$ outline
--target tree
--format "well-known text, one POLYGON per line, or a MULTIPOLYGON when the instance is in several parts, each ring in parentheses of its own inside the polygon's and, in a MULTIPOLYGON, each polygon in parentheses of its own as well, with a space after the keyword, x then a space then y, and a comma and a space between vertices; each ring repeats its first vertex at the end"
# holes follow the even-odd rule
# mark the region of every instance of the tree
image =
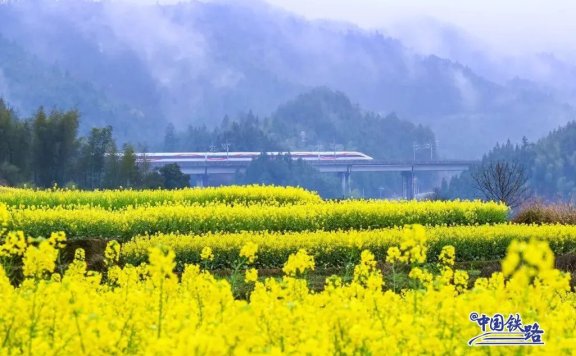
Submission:
POLYGON ((51 112, 48 117, 41 107, 33 119, 32 128, 32 153, 33 157, 32 164, 35 180, 37 184, 44 187, 48 187, 56 183, 62 186, 68 182, 72 175, 72 169, 77 152, 78 146, 77 134, 78 128, 78 113, 74 111, 63 112, 55 111, 51 112))
POLYGON ((142 180, 140 187, 144 189, 157 189, 164 188, 164 179, 161 174, 157 171, 151 171, 143 175, 142 180))
POLYGON ((178 147, 178 140, 174 126, 171 122, 166 128, 164 139, 164 151, 167 152, 176 152, 178 147))
POLYGON ((9 184, 14 185, 29 179, 30 153, 30 128, 27 122, 20 121, 12 109, 7 106, 1 98, 0 101, 0 179, 4 180, 9 184))
POLYGON ((189 126, 186 133, 184 134, 182 139, 178 141, 178 146, 177 150, 182 151, 195 151, 204 152, 208 150, 210 143, 213 138, 213 133, 204 125, 196 127, 189 126))
POLYGON ((165 165, 158 170, 163 179, 164 183, 164 187, 168 189, 175 189, 189 187, 190 185, 190 175, 183 174, 178 164, 174 163, 165 165))
POLYGON ((485 163, 470 173, 476 188, 489 200, 500 201, 513 208, 517 207, 527 198, 528 192, 527 182, 528 178, 524 166, 516 162, 500 160, 498 161, 492 161, 485 163))
POLYGON ((11 160, 9 154, 10 150, 9 139, 15 119, 14 116, 14 112, 6 106, 2 99, 0 99, 0 162, 10 162, 11 160))
POLYGON ((50 166, 52 165, 52 156, 50 146, 50 139, 51 139, 46 115, 42 107, 40 108, 34 118, 32 125, 33 132, 32 165, 34 173, 34 180, 38 185, 46 187, 52 184, 52 178, 50 166))
POLYGON ((103 183, 103 188, 116 188, 121 185, 120 168, 120 159, 118 151, 115 143, 113 142, 109 150, 106 155, 105 160, 104 172, 103 183))
POLYGON ((81 158, 79 164, 80 172, 82 175, 81 180, 85 187, 92 189, 102 186, 105 174, 106 158, 106 154, 111 151, 114 144, 114 141, 112 137, 112 127, 110 126, 103 128, 93 128, 91 131, 89 136, 83 142, 81 150, 81 158))
POLYGON ((124 147, 122 156, 119 163, 119 175, 121 184, 125 187, 137 187, 140 182, 140 174, 137 163, 137 157, 134 149, 131 145, 125 144, 124 147))
POLYGON ((55 182, 61 185, 68 184, 73 177, 73 173, 74 162, 77 158, 79 143, 78 139, 79 115, 77 111, 74 110, 65 112, 54 111, 50 116, 50 123, 52 126, 53 133, 56 138, 55 163, 54 172, 55 182))
POLYGON ((2 161, 4 162, 0 162, 0 186, 6 184, 10 185, 14 185, 19 179, 19 175, 20 171, 18 167, 6 161, 2 161))

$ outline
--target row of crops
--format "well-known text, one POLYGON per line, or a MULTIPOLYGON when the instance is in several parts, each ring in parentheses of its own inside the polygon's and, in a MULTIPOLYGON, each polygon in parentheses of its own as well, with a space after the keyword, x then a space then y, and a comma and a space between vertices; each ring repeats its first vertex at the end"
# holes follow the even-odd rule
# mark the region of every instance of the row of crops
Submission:
POLYGON ((281 205, 305 203, 316 203, 321 202, 321 198, 315 193, 296 187, 262 186, 253 185, 251 186, 234 186, 199 188, 189 188, 177 190, 123 190, 87 191, 54 189, 50 190, 36 190, 0 187, 0 203, 13 207, 34 207, 45 208, 64 207, 71 208, 83 206, 96 207, 107 209, 121 209, 138 206, 179 205, 230 204, 240 204, 247 205, 254 204, 281 205))
MULTIPOLYGON (((124 262, 137 265, 147 260, 147 251, 153 246, 164 246, 174 251, 176 258, 181 264, 201 263, 202 250, 208 246, 214 253, 213 268, 231 268, 233 261, 237 260, 243 246, 249 242, 257 245, 259 251, 256 266, 263 268, 280 268, 290 255, 303 248, 315 259, 317 266, 330 267, 339 267, 358 260, 362 250, 369 250, 380 260, 384 260, 388 249, 401 243, 404 232, 402 228, 391 229, 290 232, 285 233, 271 232, 211 233, 202 235, 171 234, 158 234, 150 236, 139 236, 124 244, 121 257, 124 262)), ((439 226, 426 228, 427 246, 429 253, 428 261, 435 262, 442 248, 448 245, 454 246, 456 251, 456 261, 465 262, 494 260, 503 258, 511 242, 515 240, 526 242, 534 238, 547 242, 557 255, 576 251, 576 226, 553 225, 549 226, 536 226, 500 224, 498 225, 460 226, 439 226)))
POLYGON ((251 186, 167 191, 114 191, 88 192, 56 190, 46 191, 0 188, 0 354, 329 354, 445 354, 524 353, 569 354, 576 348, 576 296, 570 284, 570 274, 554 268, 554 254, 573 254, 576 248, 576 225, 519 225, 508 222, 509 209, 502 204, 464 201, 322 201, 317 195, 297 188, 251 186), (527 345, 489 349, 469 346, 480 332, 498 332, 496 323, 480 325, 470 319, 474 312, 483 315, 521 315, 525 326, 515 329, 527 345), (490 275, 474 275, 464 264, 473 261, 502 261, 502 269, 490 275), (87 250, 65 255, 66 246, 89 246, 88 242, 107 247, 101 253, 87 250), (96 256, 102 260, 97 270, 88 270, 96 256), (324 276, 320 271, 334 270, 333 276, 324 276))
POLYGON ((10 228, 14 230, 22 230, 33 236, 46 236, 55 231, 64 231, 70 239, 99 238, 116 239, 126 241, 135 236, 145 234, 181 232, 197 234, 211 232, 268 231, 303 231, 351 229, 373 229, 398 226, 418 223, 428 225, 460 225, 501 223, 505 221, 508 210, 505 206, 494 203, 466 202, 431 202, 425 203, 407 202, 355 201, 328 202, 288 205, 280 206, 263 204, 249 205, 210 204, 205 206, 171 205, 148 207, 137 207, 119 210, 113 210, 97 207, 81 207, 69 208, 65 206, 50 208, 24 207, 10 208, 11 220, 10 228))
POLYGON ((323 201, 314 193, 299 188, 264 186, 228 187, 169 191, 155 190, 80 191, 68 190, 31 190, 0 187, 0 203, 6 206, 8 213, 8 229, 24 231, 28 236, 45 237, 56 231, 64 232, 69 240, 101 239, 124 242, 122 262, 137 264, 147 261, 147 251, 150 247, 162 245, 176 251, 177 260, 182 263, 199 263, 202 247, 209 247, 218 253, 214 267, 229 267, 245 242, 254 242, 260 246, 259 266, 269 268, 279 267, 286 258, 300 248, 306 248, 322 266, 336 267, 357 260, 362 249, 369 249, 380 258, 384 258, 387 248, 401 241, 403 225, 420 224, 427 226, 429 250, 437 254, 444 245, 456 246, 458 261, 496 260, 503 257, 509 244, 514 240, 528 241, 531 237, 547 241, 558 255, 574 251, 576 230, 572 226, 552 225, 536 226, 511 224, 507 222, 509 208, 499 203, 471 201, 363 201, 359 200, 323 201))

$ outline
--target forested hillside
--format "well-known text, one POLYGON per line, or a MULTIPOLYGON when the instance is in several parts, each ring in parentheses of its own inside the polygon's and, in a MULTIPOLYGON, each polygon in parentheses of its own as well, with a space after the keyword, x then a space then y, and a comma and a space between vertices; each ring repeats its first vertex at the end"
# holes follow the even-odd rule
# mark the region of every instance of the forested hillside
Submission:
POLYGON ((77 109, 85 119, 82 131, 86 132, 91 127, 114 125, 116 131, 123 141, 129 137, 136 138, 135 131, 139 132, 144 136, 149 135, 156 123, 151 120, 146 120, 142 113, 132 111, 125 105, 109 97, 102 88, 98 88, 93 83, 76 78, 67 71, 55 64, 48 64, 43 56, 37 56, 24 51, 19 43, 8 40, 0 35, 0 97, 9 102, 11 106, 17 110, 20 115, 27 116, 33 113, 38 107, 43 106, 49 110, 56 109, 64 110, 71 109, 77 109))
POLYGON ((181 132, 171 127, 167 129, 163 151, 207 151, 212 145, 217 150, 222 150, 222 144, 228 144, 230 151, 299 150, 360 150, 378 159, 399 160, 413 158, 413 144, 434 144, 435 140, 434 134, 429 128, 399 119, 396 114, 382 115, 364 110, 342 93, 322 87, 301 94, 278 107, 270 117, 262 117, 250 112, 240 116, 237 120, 226 118, 219 127, 212 129, 190 125, 187 130, 181 132))
MULTIPOLYGON (((202 126, 190 126, 182 132, 170 126, 166 132, 163 150, 176 152, 185 151, 198 151, 202 152, 210 150, 223 151, 311 151, 356 150, 367 154, 376 159, 392 161, 417 159, 426 161, 437 157, 435 136, 430 128, 399 119, 395 114, 383 115, 364 110, 342 93, 323 88, 316 88, 294 98, 276 109, 270 117, 260 117, 252 113, 243 114, 236 120, 226 118, 221 125, 213 129, 202 126), (414 152, 413 145, 430 145, 430 148, 414 152)), ((399 174, 371 174, 355 173, 352 177, 352 188, 359 195, 368 197, 389 196, 398 196, 402 191, 401 178, 399 174)), ((423 190, 431 190, 437 182, 432 175, 421 174, 420 181, 423 190)), ((266 183, 283 184, 284 179, 263 178, 266 183)), ((328 196, 333 196, 334 185, 339 183, 332 183, 332 188, 322 190, 329 192, 328 196)), ((253 183, 260 182, 256 179, 248 182, 253 183)))
MULTIPOLYGON (((525 139, 521 144, 513 144, 509 141, 505 144, 499 144, 483 157, 483 162, 507 161, 519 163, 525 170, 528 178, 529 196, 536 199, 542 199, 552 201, 576 201, 576 122, 573 121, 564 126, 552 131, 546 136, 535 142, 531 142, 525 139)), ((456 197, 467 198, 481 197, 480 193, 474 189, 474 184, 469 173, 465 173, 444 185, 440 195, 445 198, 452 198, 456 197)))
MULTIPOLYGON (((260 117, 270 116, 278 106, 298 95, 320 85, 343 92, 365 109, 386 115, 393 112, 401 119, 424 124, 434 129, 441 143, 440 149, 446 157, 477 158, 497 141, 518 140, 524 135, 533 140, 573 118, 574 110, 570 105, 538 83, 520 79, 508 82, 493 82, 479 75, 463 63, 433 55, 422 55, 395 39, 376 31, 367 31, 349 24, 307 20, 258 1, 183 2, 170 5, 147 5, 117 1, 97 2, 86 1, 22 0, 0 4, 0 35, 37 60, 31 64, 36 80, 3 80, 0 95, 7 97, 22 114, 29 115, 39 106, 67 108, 75 107, 85 115, 80 130, 87 133, 91 126, 113 125, 119 137, 145 143, 150 147, 158 143, 156 132, 170 124, 179 130, 204 124, 209 128, 217 127, 226 115, 235 120, 239 113, 251 112, 260 117), (65 90, 66 86, 73 86, 75 90, 65 90), (59 89, 48 91, 37 87, 59 89), (43 96, 37 90, 49 92, 43 96), (56 71, 61 75, 45 74, 56 71)), ((6 79, 13 77, 13 69, 21 60, 8 58, 0 63, 0 69, 6 79)))
POLYGON ((171 188, 189 186, 189 177, 184 175, 176 165, 169 165, 153 171, 137 159, 137 155, 133 146, 125 143, 120 150, 116 143, 111 126, 91 129, 87 135, 79 135, 78 129, 81 121, 79 113, 73 110, 63 111, 56 110, 46 111, 40 107, 31 118, 21 118, 0 98, 0 185, 34 186, 44 188, 57 186, 77 187, 87 189, 112 188, 156 188, 160 187, 171 188))

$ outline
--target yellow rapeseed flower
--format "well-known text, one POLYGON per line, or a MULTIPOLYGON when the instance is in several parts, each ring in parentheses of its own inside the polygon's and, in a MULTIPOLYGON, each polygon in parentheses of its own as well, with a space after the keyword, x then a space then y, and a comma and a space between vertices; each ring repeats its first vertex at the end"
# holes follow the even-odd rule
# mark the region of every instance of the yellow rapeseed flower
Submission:
POLYGON ((315 267, 314 257, 307 254, 306 250, 301 249, 295 254, 291 254, 288 259, 288 261, 284 264, 283 271, 286 275, 291 276, 295 276, 303 274, 308 271, 314 269, 315 267))
POLYGON ((256 253, 257 253, 258 249, 258 245, 252 242, 248 242, 242 247, 240 251, 240 255, 241 257, 245 257, 247 259, 248 263, 254 263, 257 257, 256 253))
POLYGON ((213 261, 214 259, 214 255, 211 247, 207 246, 204 246, 202 250, 200 256, 202 260, 207 261, 213 261))
POLYGON ((248 283, 255 283, 258 279, 258 273, 257 269, 253 268, 249 268, 251 269, 247 269, 245 273, 245 282, 248 283))
POLYGON ((29 246, 23 258, 23 272, 24 276, 29 277, 41 278, 45 275, 54 271, 56 264, 55 264, 58 254, 58 250, 54 248, 48 240, 42 240, 38 246, 29 246))
POLYGON ((443 247, 440 254, 438 260, 439 258, 440 263, 446 266, 453 266, 455 262, 455 250, 454 246, 448 245, 443 247))

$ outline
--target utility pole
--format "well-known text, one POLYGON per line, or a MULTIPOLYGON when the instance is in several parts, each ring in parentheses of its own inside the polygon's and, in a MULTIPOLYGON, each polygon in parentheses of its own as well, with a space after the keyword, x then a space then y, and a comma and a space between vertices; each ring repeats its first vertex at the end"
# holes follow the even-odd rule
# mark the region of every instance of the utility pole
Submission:
POLYGON ((222 148, 226 150, 226 157, 228 160, 229 156, 229 149, 231 145, 227 140, 226 142, 222 144, 222 148))
POLYGON ((336 142, 334 138, 332 142, 333 150, 333 155, 335 158, 336 154, 336 142))

